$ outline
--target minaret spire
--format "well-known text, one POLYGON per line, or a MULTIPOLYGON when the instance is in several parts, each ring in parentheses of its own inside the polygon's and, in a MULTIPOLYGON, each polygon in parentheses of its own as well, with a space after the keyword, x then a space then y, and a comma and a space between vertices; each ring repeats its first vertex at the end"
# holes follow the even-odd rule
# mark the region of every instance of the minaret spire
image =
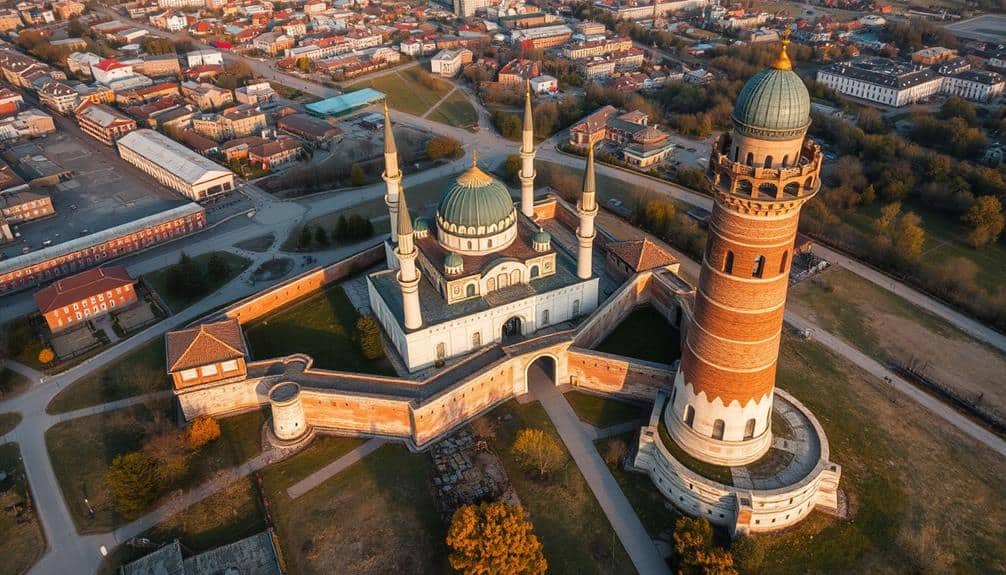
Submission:
POLYGON ((588 148, 588 153, 583 182, 582 195, 577 207, 579 218, 579 226, 576 232, 579 247, 577 262, 577 274, 579 278, 585 280, 592 277, 592 246, 595 235, 594 224, 594 219, 598 210, 596 203, 596 183, 594 163, 594 151, 592 143, 588 148))
POLYGON ((536 175, 534 165, 535 151, 533 125, 533 115, 531 103, 530 81, 528 79, 526 86, 525 104, 522 134, 522 145, 520 150, 521 166, 519 177, 521 184, 521 213, 532 219, 534 215, 533 205, 534 201, 534 180, 536 175))
POLYGON ((422 318, 420 302, 418 293, 419 289, 420 273, 416 265, 417 251, 414 244, 414 232, 407 205, 405 191, 401 188, 399 198, 399 204, 400 212, 395 231, 397 238, 396 254, 399 265, 399 271, 397 278, 402 293, 404 322, 405 328, 411 330, 418 329, 422 324, 422 318))
MULTIPOLYGON (((399 193, 401 185, 402 175, 398 163, 398 155, 387 102, 385 100, 384 107, 384 149, 385 169, 382 176, 386 184, 386 190, 385 201, 389 211, 391 230, 397 230, 399 193)), ((398 240, 393 234, 391 239, 392 243, 398 240)))

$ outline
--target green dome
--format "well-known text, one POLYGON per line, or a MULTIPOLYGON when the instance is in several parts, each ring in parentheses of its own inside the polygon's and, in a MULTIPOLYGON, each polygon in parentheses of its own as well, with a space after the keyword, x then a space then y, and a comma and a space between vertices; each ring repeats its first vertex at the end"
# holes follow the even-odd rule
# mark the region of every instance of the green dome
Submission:
POLYGON ((777 137, 781 139, 793 137, 795 132, 804 131, 810 122, 810 97, 805 85, 796 73, 787 69, 769 68, 758 73, 745 84, 737 99, 732 116, 738 131, 752 136, 770 139, 777 137))
POLYGON ((416 217, 413 224, 414 231, 425 231, 429 229, 428 223, 427 223, 426 219, 421 217, 416 217))
POLYGON ((543 230, 540 230, 534 234, 533 239, 533 243, 540 244, 545 244, 551 242, 551 237, 549 233, 543 230))
POLYGON ((514 203, 506 186, 474 165, 469 170, 457 177, 446 191, 442 193, 437 210, 438 223, 448 232, 459 236, 472 237, 498 233, 512 225, 516 221, 514 203))
POLYGON ((445 268, 458 268, 463 266, 463 261, 462 257, 458 253, 450 252, 445 256, 444 263, 445 268))

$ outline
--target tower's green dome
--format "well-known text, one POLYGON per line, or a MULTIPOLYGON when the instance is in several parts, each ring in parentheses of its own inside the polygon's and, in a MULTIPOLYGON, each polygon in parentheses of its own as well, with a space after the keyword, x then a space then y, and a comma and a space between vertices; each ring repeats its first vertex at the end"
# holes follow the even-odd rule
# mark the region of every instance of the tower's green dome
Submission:
POLYGON ((747 135, 770 139, 774 137, 785 139, 793 137, 795 132, 805 130, 810 123, 810 99, 808 91, 800 77, 792 70, 792 66, 785 51, 788 42, 784 40, 783 47, 778 60, 769 68, 758 73, 746 83, 737 98, 732 116, 738 130, 747 135))
POLYGON ((438 224, 448 232, 458 236, 471 237, 498 233, 512 225, 516 220, 514 203, 506 186, 474 165, 467 171, 454 179, 449 188, 442 193, 437 210, 438 224))

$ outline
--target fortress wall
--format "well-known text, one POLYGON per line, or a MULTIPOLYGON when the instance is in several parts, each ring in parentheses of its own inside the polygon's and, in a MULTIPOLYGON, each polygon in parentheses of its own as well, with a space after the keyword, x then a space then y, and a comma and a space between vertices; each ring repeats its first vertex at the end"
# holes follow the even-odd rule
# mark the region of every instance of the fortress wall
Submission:
POLYGON ((409 400, 395 397, 383 398, 342 393, 336 391, 302 387, 301 398, 306 421, 310 426, 378 435, 411 438, 412 434, 409 412, 409 400))
POLYGON ((639 400, 652 401, 659 390, 670 390, 673 386, 675 372, 670 365, 662 365, 599 352, 571 348, 568 353, 568 367, 571 385, 598 393, 617 395, 639 400))
POLYGON ((215 417, 254 409, 268 403, 267 389, 262 389, 259 379, 243 379, 238 381, 228 382, 215 382, 202 387, 179 390, 175 392, 185 420, 189 421, 201 415, 209 415, 215 417))
POLYGON ((383 241, 325 267, 311 270, 241 301, 223 310, 221 314, 228 318, 236 318, 243 325, 261 317, 295 300, 302 298, 322 289, 327 285, 385 260, 383 241))
POLYGON ((589 348, 596 346, 637 306, 649 299, 648 293, 653 274, 649 272, 643 272, 631 280, 611 296, 582 324, 574 342, 578 347, 589 348))
POLYGON ((461 384, 456 386, 413 409, 413 419, 415 427, 414 439, 416 444, 421 447, 445 432, 466 422, 486 409, 513 396, 514 392, 514 383, 513 370, 518 367, 520 361, 516 358, 492 367, 461 384))

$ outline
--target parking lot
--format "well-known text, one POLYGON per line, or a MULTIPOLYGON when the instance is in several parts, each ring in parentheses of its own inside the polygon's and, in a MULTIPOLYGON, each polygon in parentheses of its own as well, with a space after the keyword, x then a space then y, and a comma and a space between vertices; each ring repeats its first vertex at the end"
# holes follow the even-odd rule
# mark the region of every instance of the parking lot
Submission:
POLYGON ((46 242, 55 244, 112 227, 186 203, 186 198, 160 185, 121 159, 113 149, 83 135, 78 130, 63 130, 46 138, 16 145, 10 151, 20 158, 26 155, 43 155, 73 174, 73 178, 47 190, 51 195, 56 214, 48 218, 15 226, 13 230, 20 234, 15 243, 0 247, 7 258, 18 255, 27 248, 33 251, 46 246, 46 242))

